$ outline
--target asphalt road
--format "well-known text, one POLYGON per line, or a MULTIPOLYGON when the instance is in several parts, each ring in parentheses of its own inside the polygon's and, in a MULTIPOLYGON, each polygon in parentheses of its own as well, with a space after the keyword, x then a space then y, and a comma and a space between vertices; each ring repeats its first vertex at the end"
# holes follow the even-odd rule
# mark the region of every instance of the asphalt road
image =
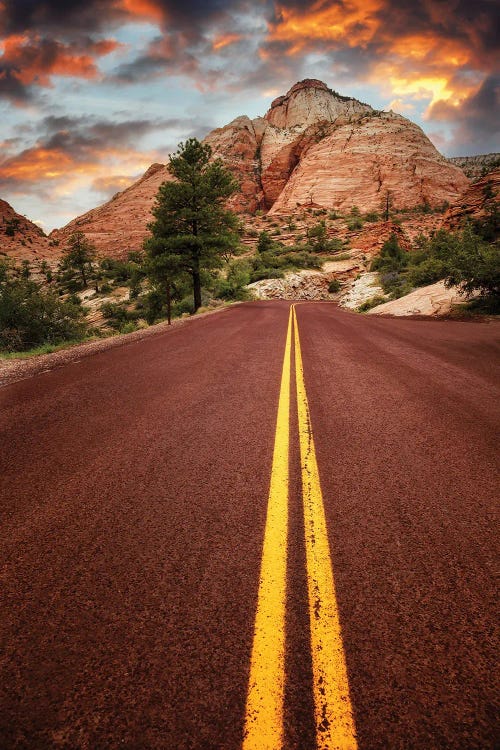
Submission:
MULTIPOLYGON (((277 418, 290 307, 285 301, 241 305, 136 343, 126 344, 0 389, 1 491, 0 748, 230 750, 242 747, 248 713, 247 698, 264 567, 263 541, 269 525, 270 478, 276 464, 277 418)), ((289 436, 288 465, 282 464, 286 525, 283 660, 283 692, 280 742, 285 750, 309 750, 322 745, 315 716, 316 665, 310 639, 326 608, 309 612, 311 567, 305 497, 302 419, 314 444, 322 493, 314 512, 325 519, 337 618, 341 628, 339 654, 347 675, 349 708, 360 750, 493 748, 499 736, 496 667, 498 643, 495 573, 498 563, 498 453, 500 349, 500 324, 379 319, 346 313, 329 304, 296 304, 308 413, 296 397, 297 343, 291 336, 289 404, 282 401, 282 426, 289 436)))

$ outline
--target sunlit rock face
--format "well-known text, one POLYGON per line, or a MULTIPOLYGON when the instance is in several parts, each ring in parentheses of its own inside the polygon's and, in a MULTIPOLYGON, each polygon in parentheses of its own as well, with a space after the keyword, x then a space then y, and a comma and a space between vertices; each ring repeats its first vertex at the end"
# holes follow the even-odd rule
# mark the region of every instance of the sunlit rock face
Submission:
POLYGON ((300 205, 314 204, 328 208, 347 209, 355 204, 364 210, 380 210, 388 192, 392 206, 410 208, 425 203, 434 206, 454 200, 468 187, 468 181, 463 172, 440 155, 419 127, 398 114, 372 111, 329 125, 324 136, 304 150, 300 159, 279 195, 273 203, 271 213, 288 213, 300 205))
POLYGON ((0 259, 13 258, 19 261, 26 260, 31 263, 54 255, 54 248, 50 246, 49 240, 39 226, 32 222, 24 216, 17 213, 10 204, 0 199, 0 259))
MULTIPOLYGON (((321 81, 310 79, 296 83, 285 95, 275 99, 265 116, 252 119, 242 116, 208 134, 205 140, 211 146, 214 158, 221 158, 239 181, 239 192, 229 200, 229 206, 239 213, 253 214, 260 209, 275 214, 292 214, 303 205, 348 209, 354 205, 363 210, 379 210, 388 193, 393 206, 409 208, 426 203, 433 206, 456 200, 468 187, 468 181, 461 169, 442 157, 419 127, 400 115, 378 111, 354 99, 338 95, 321 81)), ((140 250, 151 218, 150 211, 160 184, 171 178, 166 165, 153 165, 141 179, 103 205, 74 220, 61 230, 56 230, 51 237, 63 244, 72 231, 81 230, 94 242, 101 254, 123 257, 131 250, 140 250)))

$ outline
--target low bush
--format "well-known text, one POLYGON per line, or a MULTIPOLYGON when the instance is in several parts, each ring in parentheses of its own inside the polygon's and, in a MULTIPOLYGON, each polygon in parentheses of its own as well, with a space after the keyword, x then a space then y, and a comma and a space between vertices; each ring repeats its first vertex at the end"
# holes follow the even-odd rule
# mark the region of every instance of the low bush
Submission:
POLYGON ((338 292, 341 290, 342 286, 341 282, 337 279, 334 279, 330 281, 328 288, 328 292, 333 294, 338 292))
POLYGON ((87 332, 82 307, 69 301, 63 301, 53 292, 42 289, 38 283, 28 279, 14 278, 6 271, 0 275, 0 348, 7 351, 22 351, 46 344, 56 344, 71 340, 81 340, 87 332))
POLYGON ((347 226, 350 232, 351 231, 356 231, 362 229, 363 225, 363 220, 359 217, 353 217, 347 221, 347 226))
POLYGON ((367 300, 359 306, 358 305, 357 311, 362 313, 367 311, 379 305, 386 301, 386 299, 379 295, 377 295, 367 300))

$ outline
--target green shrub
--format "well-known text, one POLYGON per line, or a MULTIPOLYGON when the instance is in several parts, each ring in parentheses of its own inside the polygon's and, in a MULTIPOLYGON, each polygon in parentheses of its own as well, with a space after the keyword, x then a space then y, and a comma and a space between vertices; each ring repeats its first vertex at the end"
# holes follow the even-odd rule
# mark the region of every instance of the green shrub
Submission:
POLYGON ((386 301, 385 298, 379 295, 377 295, 367 300, 359 306, 358 305, 357 311, 362 313, 367 311, 379 305, 386 301))
POLYGON ((125 306, 119 303, 106 302, 100 308, 103 316, 111 327, 119 331, 130 319, 129 313, 125 307, 125 306))
POLYGON ((372 261, 370 271, 382 271, 386 272, 395 271, 399 271, 408 265, 409 258, 407 253, 400 247, 397 236, 393 233, 388 240, 385 241, 381 249, 379 256, 372 261))
POLYGON ((120 327, 119 332, 122 334, 126 334, 131 333, 137 330, 137 326, 136 322, 132 321, 129 321, 120 327))
POLYGON ((245 286, 250 283, 251 273, 251 267, 249 263, 244 261, 233 261, 228 267, 226 278, 218 279, 214 288, 214 293, 216 298, 232 301, 241 301, 249 299, 249 293, 245 286))
POLYGON ((363 220, 359 217, 355 217, 347 221, 347 224, 349 231, 356 231, 362 229, 363 225, 363 220))
POLYGON ((46 344, 55 344, 70 340, 79 340, 85 336, 86 328, 81 307, 70 302, 60 300, 54 292, 44 290, 33 280, 14 278, 5 273, 0 279, 0 348, 9 351, 20 351, 46 344))
POLYGON ((183 298, 172 306, 172 313, 173 317, 178 317, 185 314, 193 314, 194 310, 194 306, 192 296, 190 295, 183 298))
POLYGON ((378 213, 374 211, 372 211, 365 214, 365 220, 369 222, 375 222, 379 221, 379 217, 380 218, 378 213))
POLYGON ((276 279, 284 277, 284 272, 280 270, 272 268, 260 267, 251 273, 250 282, 251 283, 261 280, 268 279, 276 279))
POLYGON ((459 238, 459 242, 448 251, 446 278, 445 282, 447 286, 457 285, 467 294, 477 291, 484 295, 496 298, 500 298, 500 247, 495 244, 487 244, 473 232, 471 226, 466 226, 459 238))
POLYGON ((408 278, 411 284, 417 287, 432 284, 441 279, 446 275, 446 264, 444 261, 437 258, 430 257, 430 258, 425 259, 417 265, 411 266, 408 271, 408 278))
POLYGON ((331 293, 336 293, 340 291, 342 287, 341 283, 338 279, 334 279, 330 281, 328 288, 328 292, 331 293))
POLYGON ((273 245, 273 241, 269 233, 263 230, 259 235, 258 243, 256 248, 258 253, 263 253, 268 251, 272 249, 273 245))

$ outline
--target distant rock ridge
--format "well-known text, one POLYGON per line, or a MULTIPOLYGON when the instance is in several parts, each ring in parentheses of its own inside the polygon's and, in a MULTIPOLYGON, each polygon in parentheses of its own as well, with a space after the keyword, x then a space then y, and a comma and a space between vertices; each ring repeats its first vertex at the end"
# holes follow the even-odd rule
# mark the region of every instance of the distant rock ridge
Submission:
POLYGON ((484 177, 487 173, 500 166, 500 153, 495 152, 493 153, 461 157, 450 157, 449 161, 463 170, 467 177, 472 180, 476 180, 484 177))
POLYGON ((12 206, 4 200, 0 200, 0 258, 13 258, 17 260, 37 261, 55 255, 54 250, 50 245, 48 238, 40 227, 22 215, 16 212, 12 206))
MULTIPOLYGON (((214 158, 221 158, 240 182, 240 190, 228 203, 236 212, 252 214, 258 209, 275 214, 292 214, 303 206, 314 206, 348 211, 354 204, 364 211, 379 210, 388 192, 393 206, 409 208, 426 203, 432 206, 456 200, 467 188, 469 183, 462 170, 441 156, 419 127, 400 115, 378 111, 355 99, 338 94, 319 79, 306 79, 296 83, 282 96, 275 98, 265 116, 252 119, 244 115, 208 134, 204 141, 212 147, 214 158)), ((63 244, 71 232, 80 229, 95 243, 101 253, 120 256, 141 248, 151 218, 150 211, 160 184, 171 177, 167 166, 154 163, 138 181, 103 205, 75 219, 65 227, 52 233, 51 238, 63 244)))

